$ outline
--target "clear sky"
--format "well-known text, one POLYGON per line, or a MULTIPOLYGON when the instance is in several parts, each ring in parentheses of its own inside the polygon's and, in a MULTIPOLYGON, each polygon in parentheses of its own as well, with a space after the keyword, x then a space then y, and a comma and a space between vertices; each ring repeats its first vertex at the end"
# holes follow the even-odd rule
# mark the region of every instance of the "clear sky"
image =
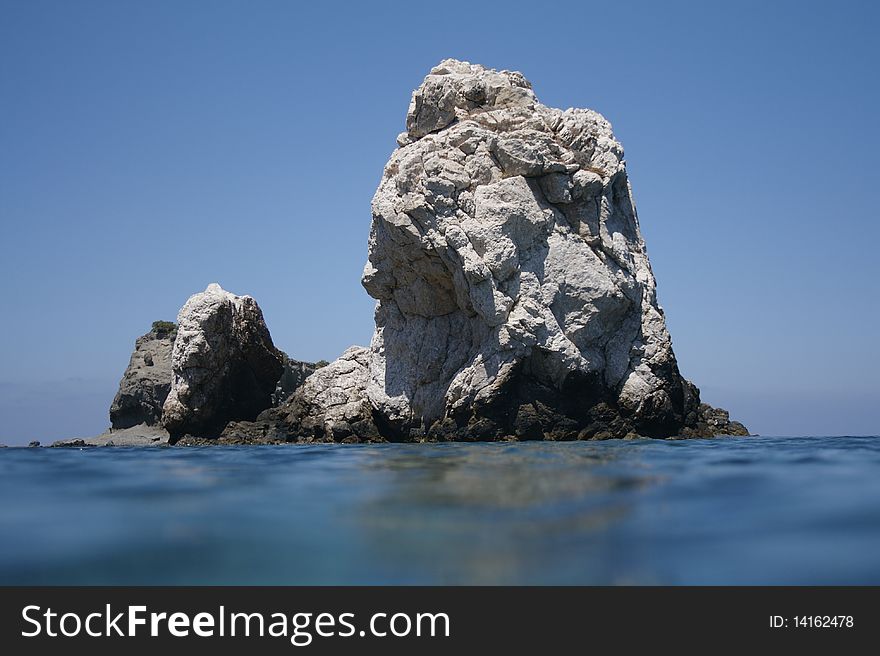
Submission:
POLYGON ((373 302, 359 285, 370 221, 370 200, 403 122, 411 93, 431 67, 447 56, 524 72, 545 105, 591 107, 608 117, 624 145, 642 228, 682 372, 703 390, 703 396, 762 434, 880 434, 878 259, 880 2, 443 2, 172 2, 0 0, 0 308, 0 441, 9 444, 97 433, 108 425, 107 409, 137 337, 156 319, 173 319, 185 299, 212 282, 259 300, 276 344, 298 359, 333 359, 349 345, 369 343, 373 302))

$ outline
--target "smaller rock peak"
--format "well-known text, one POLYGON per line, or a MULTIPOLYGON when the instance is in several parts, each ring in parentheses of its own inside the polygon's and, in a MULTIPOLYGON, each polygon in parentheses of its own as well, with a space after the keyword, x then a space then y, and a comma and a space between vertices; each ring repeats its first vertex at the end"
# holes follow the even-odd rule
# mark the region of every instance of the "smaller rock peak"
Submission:
POLYGON ((172 339, 177 331, 177 324, 173 322, 161 320, 157 320, 152 323, 151 332, 147 335, 160 339, 171 337, 172 339))
POLYGON ((249 296, 237 296, 212 283, 203 292, 190 297, 178 314, 178 333, 171 352, 171 387, 162 407, 162 424, 175 439, 186 432, 202 436, 213 436, 221 431, 228 421, 253 421, 260 412, 271 406, 273 393, 284 369, 279 352, 275 348, 258 303, 249 296))
POLYGON ((240 302, 246 299, 253 299, 248 295, 238 295, 224 289, 217 283, 210 283, 204 291, 193 296, 190 300, 197 299, 201 302, 206 302, 227 301, 236 305, 240 302))
POLYGON ((414 91, 407 115, 406 125, 407 133, 401 137, 403 142, 412 142, 426 135, 443 129, 458 119, 465 119, 470 112, 532 105, 537 102, 529 81, 520 72, 490 69, 480 65, 454 59, 445 59, 430 71, 419 88, 414 91))
POLYGON ((435 76, 452 76, 469 77, 477 79, 496 78, 494 82, 522 88, 532 89, 531 83, 518 71, 499 70, 486 67, 480 64, 476 64, 452 58, 448 58, 443 60, 429 72, 428 77, 435 76))

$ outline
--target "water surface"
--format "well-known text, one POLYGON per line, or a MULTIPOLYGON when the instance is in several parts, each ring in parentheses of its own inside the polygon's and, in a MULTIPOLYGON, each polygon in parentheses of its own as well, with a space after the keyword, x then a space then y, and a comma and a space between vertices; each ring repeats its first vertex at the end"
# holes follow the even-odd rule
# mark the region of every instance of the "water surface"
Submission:
POLYGON ((254 447, 47 449, 0 449, 0 584, 880 584, 880 437, 761 438, 715 440, 409 445, 297 445, 254 447))

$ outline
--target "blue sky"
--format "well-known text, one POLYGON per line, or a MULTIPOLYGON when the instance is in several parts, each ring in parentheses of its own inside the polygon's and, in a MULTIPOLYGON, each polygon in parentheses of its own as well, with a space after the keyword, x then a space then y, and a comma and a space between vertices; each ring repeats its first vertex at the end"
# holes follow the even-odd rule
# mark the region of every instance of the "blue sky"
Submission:
POLYGON ((0 442, 10 444, 96 433, 108 425, 107 409, 137 336, 155 319, 173 319, 187 297, 213 281, 259 300, 277 345, 298 359, 332 359, 352 343, 369 343, 373 302, 359 285, 370 221, 369 202, 403 123, 411 91, 435 63, 448 56, 524 72, 547 105, 591 107, 607 116, 624 145, 640 219, 682 372, 703 389, 703 396, 762 434, 880 434, 878 259, 878 69, 880 10, 871 2, 754 2, 384 3, 1 1, 0 8, 0 290, 3 312, 0 340, 0 442))

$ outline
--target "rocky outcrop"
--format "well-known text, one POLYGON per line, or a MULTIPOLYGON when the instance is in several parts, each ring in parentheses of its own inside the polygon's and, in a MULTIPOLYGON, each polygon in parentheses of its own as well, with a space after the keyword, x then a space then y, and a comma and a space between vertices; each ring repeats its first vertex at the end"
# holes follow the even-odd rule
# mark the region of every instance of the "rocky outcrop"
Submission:
POLYGON ((203 292, 192 296, 178 314, 178 331, 172 351, 172 377, 171 388, 163 407, 162 423, 174 439, 186 433, 206 437, 218 436, 229 421, 254 420, 259 413, 272 405, 272 396, 284 369, 280 352, 275 348, 259 307, 251 296, 238 296, 223 290, 218 284, 212 284, 203 292))
POLYGON ((163 405, 170 391, 172 375, 171 354, 178 327, 173 323, 156 321, 150 331, 136 340, 134 352, 120 382, 119 389, 110 407, 111 426, 115 429, 129 428, 139 424, 158 425, 161 419, 163 405))
MULTIPOLYGON (((361 347, 351 347, 338 359, 332 363, 311 365, 312 372, 286 403, 263 411, 254 422, 229 422, 217 443, 270 444, 292 441, 330 441, 349 442, 370 441, 381 442, 386 441, 374 422, 371 406, 365 401, 365 392, 369 377, 369 350, 361 347)), ((178 443, 185 445, 199 445, 205 443, 202 438, 187 436, 178 443)))
MULTIPOLYGON (((205 292, 192 297, 181 311, 187 315, 186 331, 176 360, 179 370, 175 399, 168 407, 167 423, 176 438, 187 432, 209 439, 228 434, 239 436, 249 432, 262 441, 268 433, 262 427, 249 425, 258 414, 285 401, 323 363, 310 363, 292 359, 274 347, 256 302, 251 297, 237 297, 212 284, 205 292)), ((179 326, 170 322, 156 321, 148 333, 139 338, 110 409, 111 429, 100 436, 55 441, 54 446, 152 445, 168 443, 169 437, 163 418, 163 409, 175 378, 173 354, 179 326)))
POLYGON ((751 435, 744 425, 739 422, 730 420, 728 411, 720 408, 715 408, 705 403, 701 403, 696 412, 696 421, 692 424, 685 426, 681 432, 682 436, 689 437, 701 437, 711 435, 722 435, 745 436, 751 435))
POLYGON ((279 351, 282 360, 283 370, 272 397, 272 405, 276 406, 287 400, 305 381, 317 368, 316 364, 291 359, 285 352, 279 351))
MULTIPOLYGON (((135 348, 110 409, 111 429, 116 431, 115 435, 119 438, 121 429, 140 427, 134 437, 126 436, 129 442, 133 439, 152 443, 157 441, 156 436, 146 427, 161 426, 163 406, 171 388, 172 378, 172 352, 177 332, 177 325, 171 322, 155 321, 150 331, 136 340, 135 348)), ((278 350, 283 368, 271 397, 271 406, 277 406, 288 398, 319 365, 289 358, 284 352, 278 350)), ((57 441, 58 446, 67 446, 81 439, 57 441)), ((98 437, 110 440, 111 432, 98 437)))
POLYGON ((361 282, 377 301, 375 334, 369 349, 350 348, 340 359, 315 373, 273 416, 292 438, 344 441, 384 439, 397 440, 596 439, 640 435, 658 437, 746 432, 722 412, 700 405, 699 390, 680 375, 639 226, 620 145, 602 115, 588 109, 555 109, 539 104, 528 81, 520 73, 494 70, 449 59, 433 69, 413 95, 405 125, 374 197, 368 259, 361 282))
POLYGON ((374 408, 368 400, 367 389, 370 382, 371 351, 361 347, 351 347, 337 360, 315 371, 285 405, 270 414, 285 426, 294 427, 298 438, 330 439, 334 441, 383 441, 384 437, 379 429, 382 424, 380 417, 374 416, 374 408))

